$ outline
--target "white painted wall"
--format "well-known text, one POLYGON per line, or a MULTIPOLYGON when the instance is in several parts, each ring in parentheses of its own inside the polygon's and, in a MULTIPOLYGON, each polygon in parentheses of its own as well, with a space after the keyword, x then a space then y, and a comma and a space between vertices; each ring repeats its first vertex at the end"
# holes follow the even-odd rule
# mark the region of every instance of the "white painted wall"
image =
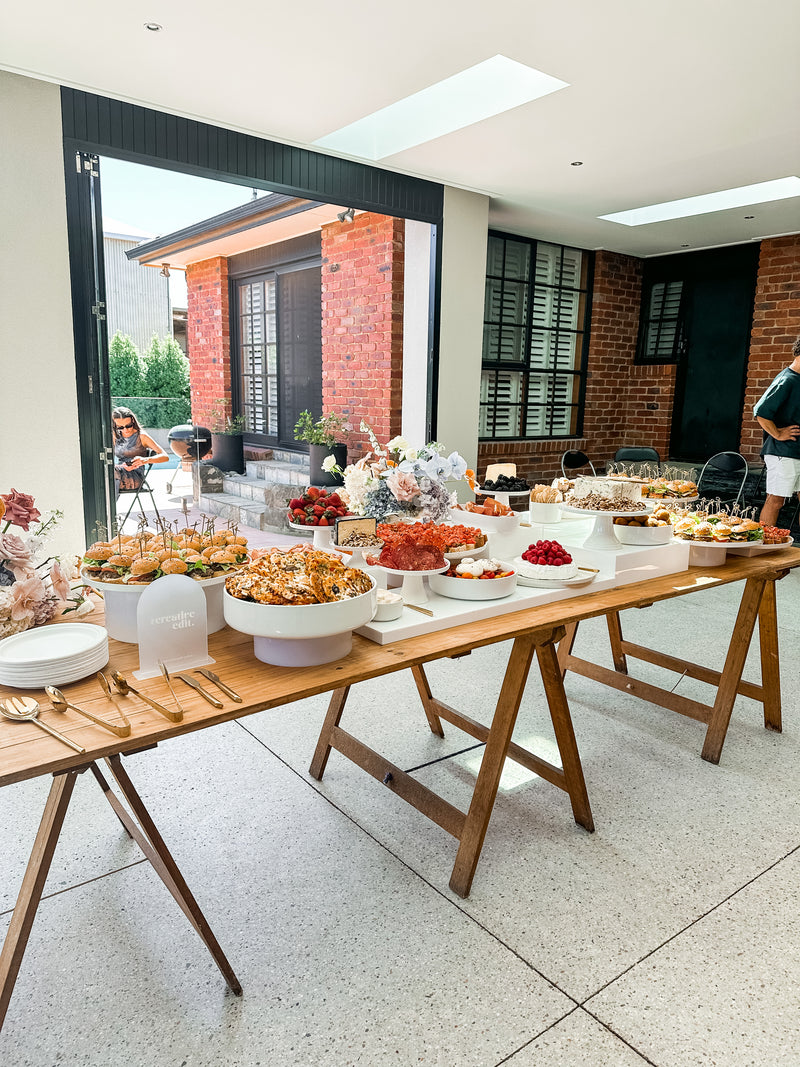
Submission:
MULTIPOLYGON (((489 197, 445 186, 442 247, 441 319, 439 361, 439 383, 436 438, 451 451, 456 449, 476 470, 478 441, 478 431, 489 197)), ((458 487, 459 499, 472 499, 469 491, 463 482, 458 487)))
POLYGON ((412 444, 419 445, 426 441, 427 378, 429 331, 429 309, 431 225, 418 221, 406 220, 405 227, 403 342, 402 414, 401 433, 412 444))
POLYGON ((54 546, 59 553, 84 550, 83 513, 67 237, 59 86, 0 71, 0 210, 0 479, 0 493, 13 489, 33 495, 42 513, 59 508, 65 513, 54 546))

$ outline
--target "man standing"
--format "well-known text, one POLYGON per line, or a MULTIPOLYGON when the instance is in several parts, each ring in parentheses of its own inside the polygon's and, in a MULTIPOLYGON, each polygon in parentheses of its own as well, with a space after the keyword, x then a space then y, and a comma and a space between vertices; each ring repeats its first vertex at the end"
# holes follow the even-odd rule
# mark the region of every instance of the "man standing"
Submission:
POLYGON ((793 362, 779 373, 754 407, 755 417, 765 432, 761 453, 766 465, 767 498, 760 515, 760 522, 772 526, 777 525, 778 515, 785 499, 800 491, 800 337, 792 347, 793 362))

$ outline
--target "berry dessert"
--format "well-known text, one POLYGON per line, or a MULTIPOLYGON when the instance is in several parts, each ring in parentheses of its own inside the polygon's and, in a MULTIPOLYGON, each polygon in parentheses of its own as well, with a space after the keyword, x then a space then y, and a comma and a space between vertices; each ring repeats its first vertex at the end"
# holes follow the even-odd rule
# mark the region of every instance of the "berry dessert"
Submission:
POLYGON ((288 504, 287 520, 292 524, 311 527, 322 526, 334 526, 336 519, 347 514, 347 508, 337 492, 328 493, 326 489, 312 486, 305 491, 302 497, 294 498, 288 504))
POLYGON ((578 572, 578 565, 574 561, 571 555, 556 541, 540 540, 529 546, 521 556, 522 563, 518 565, 518 573, 527 578, 565 580, 576 576, 578 572))

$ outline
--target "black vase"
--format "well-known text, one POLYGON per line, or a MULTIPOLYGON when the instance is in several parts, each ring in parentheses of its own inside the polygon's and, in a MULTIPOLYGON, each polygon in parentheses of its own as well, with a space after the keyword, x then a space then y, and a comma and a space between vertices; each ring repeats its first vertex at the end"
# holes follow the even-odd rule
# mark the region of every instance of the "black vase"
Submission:
POLYGON ((245 468, 244 463, 243 436, 239 434, 219 434, 211 432, 212 452, 211 462, 220 469, 226 472, 244 473, 245 468))
POLYGON ((329 455, 333 454, 339 467, 344 468, 347 462, 347 444, 338 443, 332 446, 309 444, 310 484, 314 486, 337 486, 344 483, 341 475, 325 471, 322 467, 322 463, 329 455))

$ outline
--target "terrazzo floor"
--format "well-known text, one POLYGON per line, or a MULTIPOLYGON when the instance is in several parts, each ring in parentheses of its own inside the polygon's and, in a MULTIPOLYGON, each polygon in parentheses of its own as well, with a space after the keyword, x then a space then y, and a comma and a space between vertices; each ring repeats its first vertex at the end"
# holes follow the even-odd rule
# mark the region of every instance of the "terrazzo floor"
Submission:
MULTIPOLYGON (((557 1067, 758 1067, 800 1064, 800 929, 797 888, 800 871, 798 663, 792 652, 800 636, 800 574, 793 572, 778 585, 785 732, 766 733, 756 702, 739 697, 719 767, 701 761, 701 725, 579 677, 568 675, 567 689, 596 826, 594 835, 575 826, 565 794, 512 765, 504 776, 471 894, 463 901, 448 889, 456 842, 335 752, 321 783, 309 778, 308 767, 327 701, 321 696, 173 740, 125 760, 127 767, 241 981, 244 997, 232 997, 206 950, 87 774, 79 779, 0 1041, 2 1067, 61 1065, 160 1067, 412 1067, 557 1067)), ((450 726, 443 741, 430 734, 410 677, 400 674, 353 688, 342 725, 463 807, 483 750, 450 726)), ((624 615, 626 637, 716 666, 729 638, 740 588, 727 586, 624 615)), ((40 779, 1 789, 0 930, 5 933, 49 785, 40 779)), ((496 696, 509 648, 500 644, 427 669, 434 693, 484 721, 496 696)), ((534 669, 520 711, 516 739, 552 760, 553 734, 534 669)), ((604 624, 598 619, 581 625, 575 652, 611 665, 604 624)), ((663 685, 670 672, 637 661, 632 673, 663 685)), ((708 699, 707 686, 684 679, 678 691, 708 699)), ((751 655, 745 676, 758 679, 758 665, 751 655)))

